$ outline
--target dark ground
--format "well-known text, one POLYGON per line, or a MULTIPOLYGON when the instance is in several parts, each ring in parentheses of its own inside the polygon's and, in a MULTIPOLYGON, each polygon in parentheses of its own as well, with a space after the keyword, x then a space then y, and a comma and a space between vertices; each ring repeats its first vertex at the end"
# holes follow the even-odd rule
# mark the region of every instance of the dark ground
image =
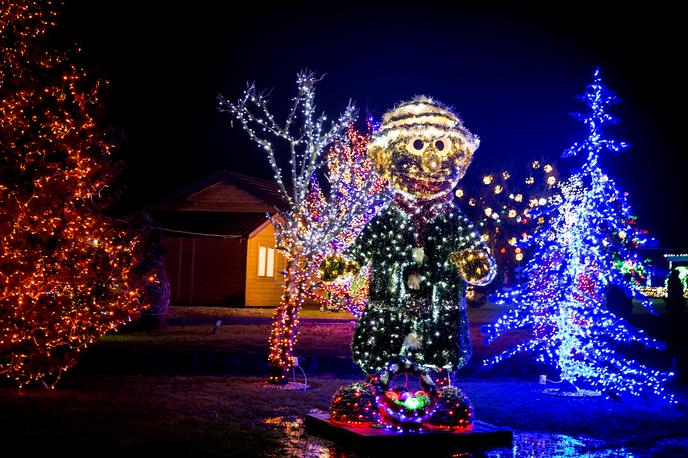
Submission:
MULTIPOLYGON (((264 318, 268 311, 249 311, 244 323, 235 310, 174 308, 165 329, 153 331, 129 331, 104 338, 90 349, 81 364, 65 377, 57 389, 0 387, 0 439, 3 451, 18 449, 25 456, 88 456, 263 456, 342 457, 365 456, 345 446, 305 435, 300 421, 312 409, 327 410, 332 394, 340 386, 360 377, 350 363, 348 345, 353 326, 345 321, 322 321, 318 311, 306 312, 298 351, 314 388, 308 391, 278 391, 263 387, 265 343, 269 325, 264 318), (226 323, 214 336, 209 333, 217 316, 222 316, 226 323)), ((475 364, 456 380, 473 401, 479 420, 515 429, 514 449, 496 449, 478 456, 688 456, 688 387, 678 384, 670 387, 682 401, 675 407, 653 399, 625 398, 619 402, 605 399, 572 399, 545 395, 537 382, 538 368, 521 359, 486 373, 475 364)), ((489 308, 471 311, 475 363, 495 350, 481 344, 477 328, 495 312, 489 308)), ((656 328, 662 320, 638 316, 656 328)))

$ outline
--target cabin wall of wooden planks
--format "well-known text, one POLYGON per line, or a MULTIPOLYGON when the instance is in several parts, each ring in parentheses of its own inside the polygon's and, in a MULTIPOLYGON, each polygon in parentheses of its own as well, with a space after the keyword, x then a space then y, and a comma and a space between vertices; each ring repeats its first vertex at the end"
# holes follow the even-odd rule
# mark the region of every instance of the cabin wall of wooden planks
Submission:
POLYGON ((246 295, 245 306, 278 306, 282 295, 283 273, 285 267, 285 257, 277 250, 275 250, 274 276, 272 277, 258 275, 259 248, 262 246, 268 248, 275 248, 275 237, 274 227, 268 223, 261 228, 255 235, 248 240, 248 244, 246 268, 246 295))
POLYGON ((169 235, 162 235, 161 242, 165 249, 165 262, 171 286, 171 299, 173 304, 222 305, 240 306, 245 304, 244 289, 246 282, 246 270, 247 240, 169 235))

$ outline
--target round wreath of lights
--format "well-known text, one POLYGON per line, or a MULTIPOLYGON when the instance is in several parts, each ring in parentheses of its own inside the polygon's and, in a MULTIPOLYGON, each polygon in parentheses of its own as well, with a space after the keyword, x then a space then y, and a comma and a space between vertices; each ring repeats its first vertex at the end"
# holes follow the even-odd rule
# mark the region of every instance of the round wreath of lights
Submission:
POLYGON ((384 421, 390 425, 410 428, 419 427, 430 419, 434 413, 437 403, 437 387, 426 371, 418 370, 400 370, 397 365, 392 365, 390 369, 379 376, 371 378, 371 384, 376 388, 376 403, 384 421), (422 389, 418 390, 410 389, 406 386, 390 386, 395 375, 409 375, 418 377, 422 389))

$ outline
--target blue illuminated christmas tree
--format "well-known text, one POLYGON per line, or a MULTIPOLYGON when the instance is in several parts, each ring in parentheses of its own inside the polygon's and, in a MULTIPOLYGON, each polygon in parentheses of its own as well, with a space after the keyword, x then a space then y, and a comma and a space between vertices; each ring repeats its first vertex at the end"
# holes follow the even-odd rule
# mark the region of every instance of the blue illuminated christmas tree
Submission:
POLYGON ((500 296, 503 301, 513 304, 513 308, 491 325, 484 328, 489 343, 509 330, 532 329, 532 336, 526 341, 497 355, 484 363, 489 366, 525 350, 534 356, 537 361, 556 367, 561 378, 577 388, 602 392, 614 396, 626 393, 637 395, 656 394, 672 402, 674 397, 664 392, 663 385, 673 374, 656 370, 628 357, 628 350, 638 345, 657 350, 662 349, 664 345, 648 337, 608 310, 605 301, 608 288, 620 288, 629 295, 638 296, 630 275, 618 266, 637 265, 640 261, 635 248, 643 243, 644 235, 634 227, 634 222, 626 196, 600 167, 599 158, 604 152, 622 152, 630 145, 605 137, 603 126, 616 123, 616 119, 606 111, 618 98, 604 86, 598 68, 594 73, 594 80, 581 97, 589 110, 576 116, 587 128, 587 137, 581 142, 574 143, 563 155, 585 157, 585 162, 570 178, 560 183, 560 193, 542 210, 550 215, 547 222, 530 241, 534 252, 524 271, 528 281, 519 289, 500 296))

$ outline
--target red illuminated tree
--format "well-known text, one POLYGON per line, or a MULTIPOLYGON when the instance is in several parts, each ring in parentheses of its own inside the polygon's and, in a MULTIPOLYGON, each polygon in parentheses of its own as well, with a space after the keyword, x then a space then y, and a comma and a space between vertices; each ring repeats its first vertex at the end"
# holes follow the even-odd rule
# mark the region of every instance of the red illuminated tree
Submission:
POLYGON ((135 274, 139 241, 101 214, 115 170, 111 158, 112 143, 107 132, 98 126, 99 95, 104 82, 89 78, 84 70, 72 62, 74 56, 48 46, 49 33, 55 24, 56 13, 51 4, 24 0, 0 1, 0 198, 0 374, 15 380, 21 385, 35 380, 54 386, 62 372, 75 364, 77 354, 96 338, 126 322, 141 307, 139 299, 141 288, 135 274))

